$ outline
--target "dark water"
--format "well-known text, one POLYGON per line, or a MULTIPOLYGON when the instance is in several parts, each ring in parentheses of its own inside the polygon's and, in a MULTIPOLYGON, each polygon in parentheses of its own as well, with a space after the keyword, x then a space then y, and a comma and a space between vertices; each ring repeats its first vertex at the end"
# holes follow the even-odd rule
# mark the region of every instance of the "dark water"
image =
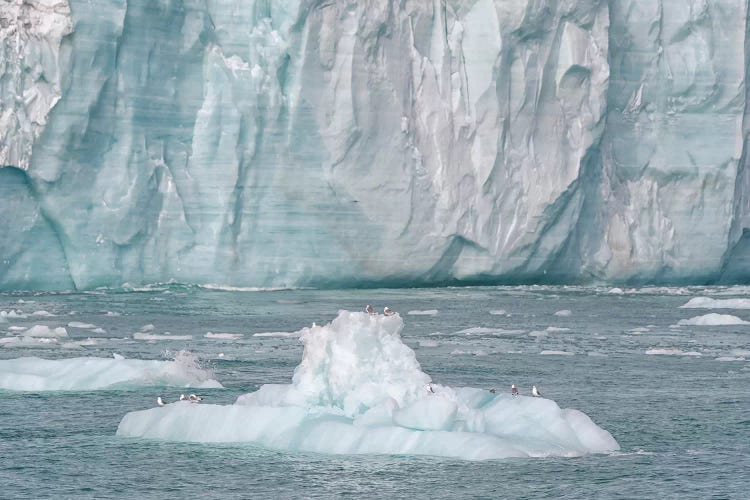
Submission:
POLYGON ((174 389, 153 387, 116 391, 25 393, 7 391, 0 393, 0 498, 172 498, 179 497, 240 498, 338 497, 631 498, 749 498, 750 482, 750 362, 750 325, 669 327, 680 320, 715 312, 750 320, 750 310, 679 309, 694 295, 721 298, 750 296, 746 288, 639 289, 616 294, 605 289, 544 287, 393 290, 240 292, 174 286, 139 292, 105 292, 70 294, 1 294, 0 311, 13 309, 29 315, 44 310, 56 316, 29 316, 0 323, 3 336, 11 326, 63 326, 72 321, 91 323, 105 330, 103 334, 67 326, 69 338, 46 344, 2 344, 0 359, 36 356, 47 358, 124 355, 129 358, 164 359, 179 349, 189 349, 213 370, 226 389, 203 391, 210 402, 227 403, 265 383, 287 383, 302 354, 302 346, 295 338, 253 337, 254 332, 291 332, 309 324, 329 322, 340 308, 360 310, 366 302, 398 309, 407 323, 402 337, 415 351, 423 369, 439 384, 507 389, 514 382, 526 393, 533 383, 562 407, 579 408, 615 437, 623 449, 619 453, 578 458, 514 459, 480 462, 405 456, 335 456, 282 452, 245 445, 207 445, 134 440, 114 437, 117 425, 126 412, 152 407, 157 392, 174 397, 174 389), (190 341, 136 341, 131 336, 145 324, 154 324, 154 334, 193 335, 190 341), (206 331, 244 334, 242 340, 224 341, 204 338, 206 331), (407 311, 438 309, 437 315, 409 315, 407 311), (74 342, 95 336, 96 345, 77 346, 74 342), (570 309, 569 317, 554 313, 570 309), (504 309, 509 315, 489 314, 504 309))

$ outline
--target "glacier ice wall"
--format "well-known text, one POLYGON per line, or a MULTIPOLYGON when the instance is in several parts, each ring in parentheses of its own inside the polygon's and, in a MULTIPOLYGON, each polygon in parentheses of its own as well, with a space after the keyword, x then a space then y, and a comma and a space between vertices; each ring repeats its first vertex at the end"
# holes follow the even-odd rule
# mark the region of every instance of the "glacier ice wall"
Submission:
POLYGON ((180 0, 27 0, 0 4, 0 288, 83 288, 170 280, 259 286, 403 284, 467 281, 695 281, 748 279, 745 227, 750 226, 749 178, 745 167, 747 2, 736 0, 582 0, 284 1, 180 0))

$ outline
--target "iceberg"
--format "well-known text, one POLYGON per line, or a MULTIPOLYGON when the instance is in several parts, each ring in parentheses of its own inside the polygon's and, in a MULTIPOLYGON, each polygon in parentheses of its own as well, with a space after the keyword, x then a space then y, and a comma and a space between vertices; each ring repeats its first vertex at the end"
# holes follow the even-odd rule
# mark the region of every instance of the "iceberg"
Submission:
POLYGON ((213 371, 200 368, 197 358, 189 352, 180 351, 173 361, 127 359, 117 355, 113 358, 83 357, 50 360, 34 357, 27 357, 5 360, 0 360, 0 390, 41 392, 46 391, 85 391, 115 389, 127 389, 136 387, 165 385, 179 387, 212 388, 222 388, 221 384, 213 378, 213 371))
POLYGON ((492 0, 327 2, 259 1, 164 2, 40 0, 0 4, 0 289, 88 289, 173 281, 229 290, 467 282, 645 282, 746 281, 750 276, 750 184, 746 66, 748 2, 737 0, 650 0, 537 2, 492 0))
POLYGON ((677 322, 677 326, 719 326, 742 325, 748 325, 750 322, 743 320, 737 316, 714 313, 710 313, 705 315, 693 317, 689 319, 682 319, 677 322))
POLYGON ((574 456, 619 450, 619 445, 609 433, 592 422, 588 415, 573 409, 562 409, 551 399, 490 393, 486 390, 467 387, 454 388, 433 383, 430 376, 422 371, 414 352, 402 342, 400 335, 404 325, 401 317, 341 311, 330 324, 302 329, 301 340, 304 344, 303 357, 289 385, 267 384, 255 392, 240 396, 233 405, 195 404, 180 402, 126 414, 118 426, 117 435, 122 437, 208 443, 252 443, 276 449, 334 454, 398 454, 438 456, 472 460, 495 459, 513 457, 574 456))

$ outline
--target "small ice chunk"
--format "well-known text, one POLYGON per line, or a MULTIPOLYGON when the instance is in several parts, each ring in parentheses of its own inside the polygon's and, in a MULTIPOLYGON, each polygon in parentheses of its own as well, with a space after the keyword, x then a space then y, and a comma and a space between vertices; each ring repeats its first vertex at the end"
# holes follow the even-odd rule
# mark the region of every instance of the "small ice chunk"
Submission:
POLYGON ((645 354, 650 355, 669 355, 692 356, 702 356, 702 354, 695 351, 691 351, 685 352, 679 349, 675 348, 657 348, 653 349, 650 349, 645 352, 645 354))
POLYGON ((678 321, 677 325, 682 326, 719 326, 742 325, 750 324, 750 322, 745 321, 736 316, 714 313, 710 313, 702 316, 697 316, 689 319, 685 319, 678 321))
POLYGON ((145 324, 147 325, 143 325, 140 330, 142 332, 149 332, 154 330, 155 328, 156 327, 152 324, 145 324))
POLYGON ((32 313, 32 316, 46 317, 50 317, 55 316, 55 315, 45 310, 39 310, 32 313))
POLYGON ((505 316, 508 315, 507 311, 503 309, 499 309, 495 310, 490 310, 489 313, 491 315, 505 316))
POLYGON ((68 327, 82 329, 93 329, 97 327, 93 324, 81 322, 76 321, 72 321, 67 324, 68 327))
POLYGON ((67 333, 66 329, 62 327, 52 328, 45 325, 35 325, 30 328, 22 333, 23 336, 30 337, 45 337, 49 338, 60 337, 67 337, 67 333))
POLYGON ((572 311, 571 310, 563 309, 565 310, 560 310, 555 312, 554 314, 555 316, 564 317, 569 317, 572 315, 572 311))
POLYGON ((725 356, 721 356, 714 359, 717 361, 724 362, 742 361, 744 361, 747 359, 743 357, 725 356))
POLYGON ((192 335, 172 335, 167 332, 164 334, 152 334, 140 332, 133 333, 133 339, 138 340, 147 340, 151 341, 168 340, 190 340, 193 338, 192 335))
POLYGON ((679 307, 682 308, 692 308, 715 309, 750 309, 750 299, 744 298, 722 299, 714 299, 706 297, 696 297, 691 299, 685 304, 679 307))
POLYGON ((243 334, 233 333, 218 333, 208 332, 203 336, 206 338, 218 340, 237 340, 243 338, 243 334))
POLYGON ((433 340, 420 340, 418 344, 419 344, 420 347, 437 347, 441 344, 437 341, 433 340))
POLYGON ((574 353, 560 350, 544 350, 539 353, 541 355, 550 355, 569 356, 574 356, 574 353))
POLYGON ((253 334, 253 337, 267 337, 290 338, 299 338, 302 334, 301 330, 296 332, 265 332, 257 333, 253 334))
POLYGON ((430 310, 411 310, 407 312, 407 315, 418 315, 433 316, 438 314, 440 312, 436 309, 432 309, 430 310))

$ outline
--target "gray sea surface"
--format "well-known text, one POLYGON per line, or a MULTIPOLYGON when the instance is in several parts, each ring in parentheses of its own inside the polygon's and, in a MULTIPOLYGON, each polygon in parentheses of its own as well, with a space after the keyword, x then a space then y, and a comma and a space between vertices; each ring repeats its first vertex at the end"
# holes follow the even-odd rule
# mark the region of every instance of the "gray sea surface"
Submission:
POLYGON ((424 289, 239 291, 164 284, 143 289, 64 293, 0 293, 0 310, 7 313, 0 325, 0 339, 21 335, 20 328, 41 325, 67 328, 66 340, 0 343, 0 360, 32 356, 49 359, 91 356, 166 360, 185 348, 199 357, 201 365, 212 370, 225 388, 200 391, 208 402, 226 404, 266 383, 289 383, 304 347, 297 338, 252 336, 257 333, 296 331, 313 323, 331 322, 339 309, 362 310, 366 303, 398 310, 406 323, 401 337, 414 350, 423 369, 439 384, 508 390, 513 382, 526 394, 534 384, 562 407, 580 409, 620 442, 621 452, 575 458, 532 458, 475 462, 432 457, 396 456, 349 456, 283 452, 250 445, 190 444, 119 438, 114 433, 126 412, 154 407, 157 393, 176 398, 180 388, 140 387, 83 392, 36 392, 0 391, 0 497, 5 498, 570 498, 749 498, 750 484, 750 325, 678 325, 679 321, 714 313, 731 315, 750 322, 750 309, 680 309, 693 297, 750 298, 747 287, 704 287, 616 289, 605 287, 488 287, 424 289), (153 324, 152 334, 191 335, 192 340, 137 340, 132 335, 153 324), (205 338, 206 332, 242 334, 238 339, 205 338), (70 322, 86 323, 101 329, 69 327, 70 322))

